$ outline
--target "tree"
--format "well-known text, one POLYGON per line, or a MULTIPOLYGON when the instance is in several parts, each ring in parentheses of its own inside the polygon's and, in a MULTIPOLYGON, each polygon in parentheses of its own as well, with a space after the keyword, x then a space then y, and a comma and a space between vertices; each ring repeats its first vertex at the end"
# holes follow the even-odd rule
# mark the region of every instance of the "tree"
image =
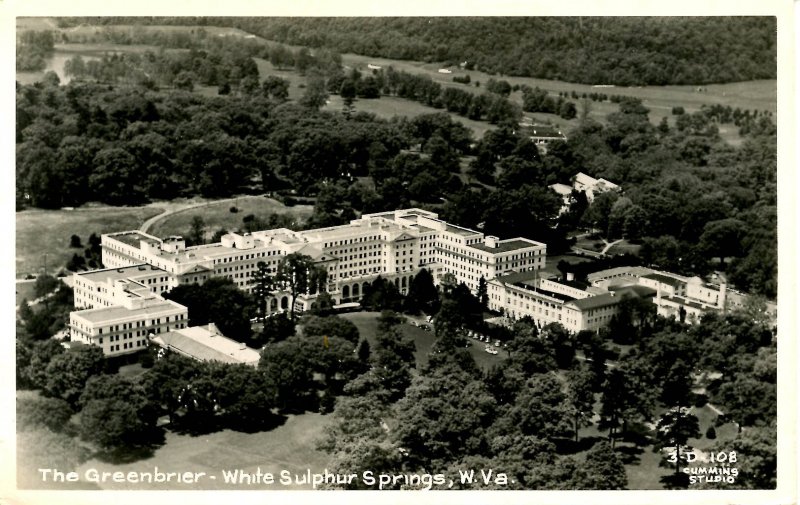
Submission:
POLYGON ((484 310, 488 310, 488 294, 487 283, 485 278, 482 274, 479 281, 477 293, 477 297, 480 303, 484 310))
POLYGON ((82 407, 80 419, 80 432, 83 439, 96 444, 104 449, 149 445, 154 439, 157 414, 156 408, 148 399, 143 389, 127 379, 118 375, 105 377, 90 377, 80 398, 82 407))
POLYGON ((193 245, 200 245, 205 244, 205 229, 206 227, 204 219, 200 216, 194 216, 191 222, 191 226, 189 234, 189 239, 193 245))
POLYGON ((510 354, 510 359, 524 374, 543 373, 556 370, 557 366, 554 357, 554 353, 551 341, 539 337, 538 331, 532 322, 524 321, 517 321, 512 329, 514 337, 508 344, 507 348, 510 354))
POLYGON ((586 454, 585 463, 578 468, 576 480, 577 485, 572 489, 591 490, 621 490, 627 488, 627 477, 624 465, 620 457, 606 441, 599 441, 593 445, 586 454))
POLYGON ((197 77, 193 72, 189 71, 182 71, 176 75, 172 82, 173 86, 178 89, 191 92, 194 88, 194 85, 197 79, 197 77))
POLYGON ((298 102, 303 106, 313 109, 318 109, 326 104, 328 98, 328 94, 325 85, 325 81, 323 77, 318 75, 310 75, 308 79, 307 78, 306 90, 298 102))
POLYGON ((195 284, 182 284, 165 293, 165 297, 188 307, 189 324, 194 326, 214 323, 224 335, 240 342, 247 342, 251 334, 250 320, 254 315, 255 307, 249 295, 237 287, 233 280, 221 277, 211 277, 202 286, 195 284))
POLYGON ((704 227, 702 235, 700 237, 700 244, 701 248, 710 254, 720 258, 720 262, 724 267, 724 261, 726 257, 743 255, 742 243, 747 231, 745 223, 737 219, 730 218, 721 220, 708 222, 704 227))
POLYGON ((16 411, 17 427, 18 431, 43 427, 47 428, 54 432, 58 432, 65 431, 69 424, 70 419, 74 413, 69 403, 61 399, 33 396, 28 397, 18 397, 16 400, 16 411))
POLYGON ((284 101, 288 99, 289 95, 289 82, 286 80, 279 77, 270 75, 262 82, 262 89, 265 96, 268 96, 275 100, 284 101))
POLYGON ((656 426, 656 437, 661 447, 665 447, 674 448, 675 452, 669 456, 669 460, 675 462, 675 476, 680 475, 681 460, 685 458, 685 452, 682 456, 681 450, 688 442, 689 438, 699 438, 701 435, 699 428, 699 421, 697 417, 691 413, 690 408, 680 407, 675 407, 664 413, 660 418, 656 426))
POLYGON ((48 378, 46 370, 50 362, 56 357, 65 353, 65 348, 57 341, 49 338, 45 340, 30 342, 17 339, 18 359, 18 365, 24 365, 23 369, 17 369, 21 379, 21 385, 37 389, 44 389, 48 378), (23 347, 27 348, 29 345, 31 348, 28 358, 19 363, 19 349, 23 347))
POLYGON ((317 345, 318 349, 311 349, 307 341, 296 337, 292 337, 286 340, 271 346, 262 352, 258 368, 263 371, 271 384, 275 384, 277 388, 276 401, 276 406, 287 411, 297 411, 316 410, 317 404, 313 375, 312 352, 322 348, 322 344, 317 345))
POLYGON ((776 424, 773 419, 767 426, 759 427, 753 427, 739 433, 735 439, 731 441, 720 442, 709 450, 716 451, 735 451, 738 460, 736 464, 740 472, 732 487, 744 489, 775 489, 777 480, 777 435, 776 424))
POLYGON ((384 331, 379 331, 375 348, 372 355, 373 365, 373 371, 377 380, 388 393, 389 401, 395 401, 403 396, 412 379, 411 369, 415 367, 415 347, 414 342, 395 329, 384 331))
POLYGON ((654 402, 654 392, 651 385, 652 380, 644 364, 640 362, 620 362, 617 367, 607 371, 602 393, 602 405, 600 416, 599 430, 608 429, 612 447, 615 445, 616 436, 620 433, 626 433, 629 422, 638 419, 648 419, 652 410, 654 402))
POLYGON ((282 312, 271 316, 265 319, 260 341, 263 343, 270 342, 280 342, 294 335, 295 333, 295 323, 286 313, 282 312))
POLYGON ((760 424, 766 424, 777 417, 777 394, 775 385, 757 379, 750 374, 739 374, 736 378, 721 385, 715 399, 721 403, 726 410, 726 415, 737 423, 740 431, 743 426, 752 426, 760 424))
POLYGON ((579 428, 590 425, 593 415, 594 397, 593 384, 594 378, 592 373, 588 369, 580 368, 579 369, 571 370, 566 373, 567 384, 566 401, 572 416, 574 429, 575 441, 577 444, 579 435, 579 428))
POLYGON ((393 437, 409 454, 406 459, 410 464, 428 467, 454 460, 464 455, 481 453, 487 444, 485 433, 494 418, 495 402, 480 380, 472 380, 464 373, 454 374, 449 371, 415 377, 404 398, 397 403, 395 408, 397 427, 392 432, 393 437))
POLYGON ((292 253, 281 259, 277 269, 276 282, 288 289, 291 296, 290 317, 295 319, 295 307, 298 295, 310 292, 314 293, 325 289, 327 282, 327 270, 317 265, 311 257, 298 253, 292 253))
POLYGON ((81 240, 79 236, 74 234, 70 236, 70 243, 69 247, 72 248, 82 248, 81 240))
POLYGON ((306 336, 316 336, 339 337, 356 345, 359 341, 359 332, 357 327, 350 321, 338 316, 320 317, 312 315, 304 318, 303 323, 303 334, 306 336))
POLYGON ((528 380, 517 395, 514 403, 492 429, 505 433, 518 431, 525 435, 535 436, 542 439, 551 440, 570 432, 572 415, 568 407, 567 399, 562 391, 559 381, 552 374, 534 374, 528 380))
POLYGON ((36 280, 34 284, 34 292, 37 298, 39 298, 47 295, 54 291, 59 285, 59 281, 55 277, 45 274, 37 276, 36 280))
POLYGON ((274 293, 275 287, 275 279, 271 274, 266 263, 260 260, 256 266, 256 270, 253 274, 250 283, 253 286, 252 291, 252 295, 256 303, 258 310, 258 314, 263 319, 266 315, 267 305, 269 297, 274 293))
POLYGON ((428 269, 423 268, 414 276, 409 285, 408 292, 403 302, 404 309, 409 312, 414 313, 422 311, 428 314, 433 314, 439 309, 439 293, 434 284, 433 277, 428 269))
POLYGON ((66 400, 71 405, 76 405, 87 381, 90 377, 103 373, 105 369, 105 361, 103 350, 96 346, 85 346, 57 355, 51 359, 45 370, 46 381, 45 386, 45 391, 48 395, 66 400))

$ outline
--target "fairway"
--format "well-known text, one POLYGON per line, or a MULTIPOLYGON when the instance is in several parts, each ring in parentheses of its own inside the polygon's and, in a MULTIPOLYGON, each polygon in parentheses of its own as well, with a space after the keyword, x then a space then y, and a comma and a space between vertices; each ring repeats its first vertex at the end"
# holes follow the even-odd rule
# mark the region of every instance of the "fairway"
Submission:
POLYGON ((83 255, 84 248, 88 247, 88 239, 91 233, 99 234, 127 230, 136 229, 148 218, 160 213, 162 209, 154 205, 144 207, 85 207, 72 210, 52 210, 30 209, 16 212, 16 275, 19 279, 27 274, 39 274, 43 269, 46 260, 48 273, 56 273, 75 254, 83 255), (74 234, 80 236, 83 248, 69 248, 70 237, 74 234))
POLYGON ((148 233, 160 237, 174 235, 187 235, 191 228, 191 221, 198 216, 202 218, 205 224, 207 239, 219 228, 231 231, 242 228, 244 217, 250 214, 265 220, 270 214, 286 214, 300 220, 306 219, 312 214, 313 208, 308 205, 298 205, 291 207, 287 207, 276 200, 260 196, 244 196, 233 199, 228 199, 218 202, 210 202, 201 206, 180 210, 157 221, 149 228, 148 233), (231 207, 236 207, 238 212, 230 212, 231 207))

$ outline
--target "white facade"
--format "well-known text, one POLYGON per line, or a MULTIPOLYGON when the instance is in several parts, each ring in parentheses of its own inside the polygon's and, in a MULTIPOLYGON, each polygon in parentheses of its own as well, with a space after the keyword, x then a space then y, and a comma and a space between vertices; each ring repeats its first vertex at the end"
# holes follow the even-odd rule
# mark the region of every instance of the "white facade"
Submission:
MULTIPOLYGON (((436 282, 446 273, 451 273, 475 292, 481 277, 490 279, 509 271, 526 271, 544 268, 546 254, 546 244, 523 238, 501 240, 477 231, 455 226, 438 219, 438 214, 413 208, 365 215, 346 225, 297 232, 286 229, 265 230, 242 235, 229 233, 218 243, 187 248, 179 238, 171 237, 163 240, 138 231, 131 231, 102 235, 103 263, 111 267, 127 267, 144 263, 163 269, 169 276, 168 286, 186 283, 201 283, 213 276, 229 277, 244 291, 252 291, 251 280, 259 262, 264 262, 273 274, 283 256, 296 252, 309 255, 328 271, 328 291, 337 304, 360 300, 365 285, 380 276, 394 282, 401 293, 406 293, 411 280, 423 267, 431 270, 436 282)), ((287 293, 279 293, 268 304, 268 311, 285 310, 291 303, 287 293)), ((298 300, 299 310, 304 310, 307 300, 298 300)))
POLYGON ((156 335, 176 329, 185 328, 188 323, 188 309, 177 303, 156 296, 144 298, 131 298, 125 305, 109 306, 70 312, 70 340, 101 347, 106 356, 114 356, 136 352, 146 348, 150 335, 156 335))

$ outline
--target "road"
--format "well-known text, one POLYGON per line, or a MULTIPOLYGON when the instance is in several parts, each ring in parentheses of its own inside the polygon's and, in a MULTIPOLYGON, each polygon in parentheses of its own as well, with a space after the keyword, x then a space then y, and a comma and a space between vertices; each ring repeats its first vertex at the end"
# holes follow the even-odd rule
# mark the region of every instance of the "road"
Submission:
POLYGON ((146 233, 153 225, 169 216, 195 208, 226 204, 235 201, 242 197, 234 197, 221 200, 216 200, 208 202, 191 203, 187 204, 182 204, 169 208, 165 208, 162 213, 152 217, 147 220, 140 226, 139 230, 146 233))

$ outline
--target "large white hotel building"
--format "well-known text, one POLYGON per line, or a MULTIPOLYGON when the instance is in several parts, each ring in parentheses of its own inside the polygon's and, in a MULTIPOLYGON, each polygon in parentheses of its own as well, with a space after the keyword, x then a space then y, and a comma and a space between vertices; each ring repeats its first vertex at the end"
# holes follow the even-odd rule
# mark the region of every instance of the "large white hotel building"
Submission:
MULTIPOLYGON (((252 290, 251 280, 259 262, 265 262, 270 271, 275 272, 282 257, 296 252, 310 256, 328 272, 328 291, 338 304, 359 300, 365 285, 379 276, 394 282, 401 293, 405 293, 412 278, 423 268, 431 270, 437 282, 446 272, 475 291, 482 275, 488 280, 508 271, 530 271, 545 267, 546 244, 523 238, 504 240, 442 221, 434 212, 414 208, 366 215, 346 225, 295 232, 284 228, 243 234, 230 233, 222 237, 221 242, 187 248, 181 237, 157 238, 139 231, 118 232, 102 236, 102 261, 107 267, 116 268, 147 264, 163 270, 163 276, 157 277, 150 286, 154 294, 184 283, 201 283, 213 276, 228 277, 246 292, 252 290)), ((289 294, 279 294, 268 304, 271 311, 284 310, 290 305, 289 294)), ((305 296, 298 299, 298 308, 303 311, 314 297, 305 296)), ((76 291, 76 305, 83 296, 76 291)))
MULTIPOLYGON (((188 320, 186 307, 163 299, 162 294, 181 284, 202 283, 212 277, 227 277, 243 290, 252 291, 251 280, 259 262, 263 262, 274 273, 282 258, 296 252, 310 256, 328 272, 328 292, 337 304, 359 301, 366 286, 380 276, 394 283, 404 295, 413 277, 423 268, 429 269, 437 282, 448 272, 475 292, 482 276, 488 280, 508 272, 530 272, 545 267, 546 245, 523 237, 504 240, 442 221, 434 212, 413 208, 366 215, 346 225, 297 232, 283 228, 243 234, 231 233, 224 235, 218 243, 189 247, 181 237, 158 238, 140 231, 127 231, 102 235, 102 260, 106 269, 73 274, 75 311, 70 316, 71 339, 102 346, 107 355, 135 352, 144 346, 148 337, 186 328, 188 320)), ((269 312, 288 310, 291 305, 290 293, 278 293, 266 304, 269 312)), ((298 297, 296 310, 308 310, 316 295, 305 294, 298 297)))

